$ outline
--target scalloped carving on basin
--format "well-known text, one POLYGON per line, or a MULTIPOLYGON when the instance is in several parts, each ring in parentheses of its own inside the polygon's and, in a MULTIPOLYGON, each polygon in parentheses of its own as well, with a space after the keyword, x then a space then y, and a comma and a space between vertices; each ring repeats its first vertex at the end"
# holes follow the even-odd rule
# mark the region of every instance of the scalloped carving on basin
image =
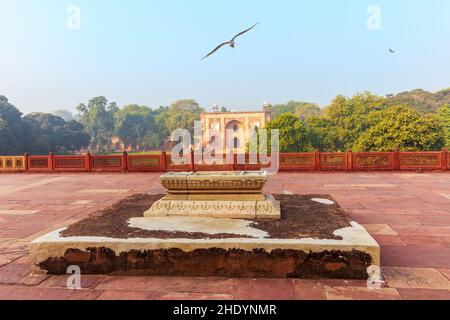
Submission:
POLYGON ((164 198, 154 203, 151 208, 144 213, 144 217, 181 216, 188 216, 243 219, 281 219, 280 204, 270 195, 263 195, 262 190, 267 180, 267 173, 263 171, 243 171, 241 172, 196 172, 166 173, 160 177, 161 184, 167 189, 168 193, 164 198))
POLYGON ((267 173, 264 171, 244 171, 240 172, 179 172, 181 173, 171 172, 160 176, 160 183, 167 189, 168 193, 177 193, 181 194, 196 193, 236 193, 240 194, 247 193, 261 193, 264 186, 267 180, 267 173))

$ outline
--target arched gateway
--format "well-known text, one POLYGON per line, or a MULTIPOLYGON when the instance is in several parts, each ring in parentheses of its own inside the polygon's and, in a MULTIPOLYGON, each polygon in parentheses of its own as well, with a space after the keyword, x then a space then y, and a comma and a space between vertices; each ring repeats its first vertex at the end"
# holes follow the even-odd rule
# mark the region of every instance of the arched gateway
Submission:
POLYGON ((244 153, 245 151, 251 135, 251 129, 260 128, 265 128, 270 118, 270 113, 262 111, 260 112, 218 112, 202 113, 200 117, 202 128, 202 145, 207 145, 207 144, 215 141, 214 135, 218 135, 221 139, 222 145, 228 149, 231 148, 237 153, 244 153))

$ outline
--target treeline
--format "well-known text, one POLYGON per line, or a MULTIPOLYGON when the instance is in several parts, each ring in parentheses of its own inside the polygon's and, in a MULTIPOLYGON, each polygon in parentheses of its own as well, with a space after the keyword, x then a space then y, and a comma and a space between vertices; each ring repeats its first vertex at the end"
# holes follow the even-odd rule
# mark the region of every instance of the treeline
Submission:
POLYGON ((422 90, 416 90, 402 93, 396 96, 385 97, 377 96, 368 92, 356 95, 350 98, 338 96, 326 107, 321 109, 316 105, 292 101, 283 105, 269 106, 265 108, 277 116, 269 123, 269 128, 280 130, 280 152, 299 152, 315 150, 328 151, 345 151, 351 149, 355 151, 387 151, 391 150, 416 151, 428 151, 439 150, 444 147, 450 147, 450 88, 434 94, 428 93, 422 90))
POLYGON ((76 151, 89 144, 89 136, 85 131, 83 125, 76 121, 66 121, 60 117, 47 113, 32 113, 22 117, 22 114, 16 107, 9 103, 7 98, 0 95, 0 155, 19 155, 26 152, 36 154, 52 152, 59 153, 70 153, 76 151))
POLYGON ((125 146, 137 150, 143 151, 161 148, 164 142, 169 136, 172 131, 178 128, 186 128, 190 129, 194 127, 194 121, 200 120, 200 113, 204 111, 195 100, 191 99, 178 100, 167 107, 163 106, 153 109, 146 106, 131 104, 119 108, 116 103, 111 103, 104 97, 97 97, 90 100, 85 104, 81 104, 77 107, 80 117, 80 121, 84 126, 86 131, 90 136, 89 149, 101 152, 109 152, 113 150, 112 137, 118 137, 125 146))
POLYGON ((153 108, 134 104, 126 105, 120 109, 115 102, 110 102, 104 97, 96 97, 91 99, 86 103, 77 105, 78 114, 74 116, 66 110, 59 110, 53 113, 32 113, 25 116, 13 105, 9 103, 6 97, 0 95, 0 155, 16 155, 25 153, 38 154, 51 152, 58 153, 72 153, 86 148, 97 153, 106 153, 114 151, 113 137, 118 137, 125 146, 137 150, 143 151, 161 148, 169 133, 178 128, 194 128, 194 120, 199 120, 200 113, 204 111, 194 99, 179 100, 168 106, 153 108))
MULTIPOLYGON (((444 147, 450 148, 450 89, 432 93, 418 89, 386 97, 377 96, 368 92, 356 95, 350 98, 338 96, 327 106, 322 108, 313 103, 291 101, 285 104, 265 106, 265 110, 271 112, 273 119, 267 127, 280 130, 280 152, 298 152, 315 150, 328 151, 344 151, 350 149, 357 151, 387 151, 397 149, 407 151, 439 150, 444 147)), ((59 110, 52 113, 32 113, 25 116, 3 96, 0 95, 0 155, 17 155, 25 153, 40 154, 51 152, 58 153, 72 153, 87 148, 95 152, 108 153, 114 151, 117 146, 113 145, 112 137, 118 137, 125 146, 140 151, 161 149, 172 131, 178 128, 185 128, 193 132, 194 121, 199 120, 200 114, 204 109, 193 99, 178 100, 170 105, 153 108, 141 105, 131 104, 120 107, 115 102, 110 102, 104 97, 96 97, 77 106, 77 116, 65 110, 59 110)), ((225 107, 220 111, 228 111, 225 107)))

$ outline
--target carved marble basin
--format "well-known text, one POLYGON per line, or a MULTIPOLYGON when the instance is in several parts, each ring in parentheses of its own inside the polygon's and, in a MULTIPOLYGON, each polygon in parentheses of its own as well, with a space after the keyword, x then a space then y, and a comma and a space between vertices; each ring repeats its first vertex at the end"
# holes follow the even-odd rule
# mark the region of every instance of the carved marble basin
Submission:
POLYGON ((160 176, 160 183, 167 189, 169 194, 215 193, 236 193, 240 194, 251 193, 262 193, 262 190, 267 180, 267 173, 264 171, 244 171, 240 172, 171 172, 160 176))
POLYGON ((262 190, 267 180, 267 173, 263 171, 244 171, 242 172, 196 172, 166 173, 160 177, 161 184, 168 190, 168 194, 153 204, 151 208, 144 213, 144 217, 183 216, 188 216, 245 219, 281 219, 281 213, 280 204, 270 195, 263 195, 262 190))

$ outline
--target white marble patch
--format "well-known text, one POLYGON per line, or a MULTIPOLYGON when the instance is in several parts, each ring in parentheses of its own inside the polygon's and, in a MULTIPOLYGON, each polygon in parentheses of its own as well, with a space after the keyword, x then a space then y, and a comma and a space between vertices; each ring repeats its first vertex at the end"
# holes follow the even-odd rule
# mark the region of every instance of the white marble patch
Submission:
POLYGON ((181 232, 215 234, 227 233, 236 234, 258 238, 264 238, 268 237, 268 233, 264 231, 250 227, 251 222, 249 221, 238 219, 216 218, 181 217, 174 217, 157 217, 131 218, 128 223, 130 227, 153 231, 164 231, 173 232, 177 231, 181 232))
POLYGON ((320 198, 312 198, 311 201, 312 201, 323 204, 327 205, 331 205, 335 204, 335 202, 328 199, 320 198))

